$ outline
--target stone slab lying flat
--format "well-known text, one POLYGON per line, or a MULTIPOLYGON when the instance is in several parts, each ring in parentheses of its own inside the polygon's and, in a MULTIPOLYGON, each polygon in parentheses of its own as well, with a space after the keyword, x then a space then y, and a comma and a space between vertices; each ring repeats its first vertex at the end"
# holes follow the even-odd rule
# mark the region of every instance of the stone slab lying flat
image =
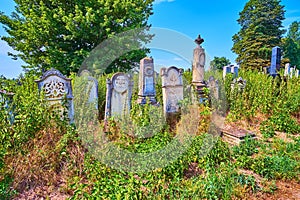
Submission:
POLYGON ((236 127, 231 126, 229 125, 225 125, 223 129, 221 129, 221 136, 223 140, 229 143, 234 145, 239 144, 245 140, 246 136, 248 136, 252 139, 256 139, 256 137, 255 133, 252 132, 247 130, 236 127))

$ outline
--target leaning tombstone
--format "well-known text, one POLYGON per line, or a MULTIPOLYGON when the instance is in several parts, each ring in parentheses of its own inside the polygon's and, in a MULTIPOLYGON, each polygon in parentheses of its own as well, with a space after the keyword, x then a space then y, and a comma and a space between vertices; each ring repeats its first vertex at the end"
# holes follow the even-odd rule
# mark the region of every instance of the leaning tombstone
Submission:
POLYGON ((111 79, 107 79, 106 84, 107 88, 106 95, 105 118, 106 121, 110 117, 120 117, 128 115, 130 112, 131 102, 133 83, 131 75, 120 72, 114 74, 111 79))
POLYGON ((146 57, 140 61, 139 83, 139 87, 138 100, 137 100, 139 104, 146 104, 147 100, 148 98, 151 104, 156 104, 156 100, 155 97, 156 93, 155 88, 155 75, 153 59, 151 58, 146 57))
POLYGON ((38 87, 39 91, 43 91, 45 96, 45 98, 48 102, 51 108, 51 110, 56 111, 59 113, 62 119, 64 118, 65 108, 64 110, 63 104, 65 104, 67 109, 67 113, 69 122, 72 123, 74 122, 74 113, 73 96, 72 91, 71 80, 70 78, 66 78, 61 72, 57 70, 52 68, 51 70, 45 72, 40 78, 40 80, 35 80, 38 85, 38 87))
POLYGON ((182 80, 183 69, 179 69, 173 66, 172 67, 166 68, 161 68, 160 74, 161 74, 162 79, 162 83, 163 103, 163 108, 165 116, 167 116, 170 114, 179 112, 179 102, 184 99, 183 98, 183 78, 182 80))
POLYGON ((14 113, 14 109, 12 105, 14 93, 8 92, 5 90, 0 90, 0 101, 1 109, 2 109, 6 110, 8 114, 7 119, 11 126, 14 122, 14 117, 15 119, 14 113))
POLYGON ((277 73, 280 69, 281 57, 281 51, 280 47, 276 46, 277 47, 272 48, 272 53, 271 64, 269 74, 274 77, 278 75, 277 73))

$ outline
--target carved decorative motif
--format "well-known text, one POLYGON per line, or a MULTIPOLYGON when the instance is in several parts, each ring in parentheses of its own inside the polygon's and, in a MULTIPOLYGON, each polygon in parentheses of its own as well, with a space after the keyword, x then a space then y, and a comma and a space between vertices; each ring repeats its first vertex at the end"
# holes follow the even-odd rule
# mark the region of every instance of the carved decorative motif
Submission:
POLYGON ((68 87, 67 89, 65 83, 60 81, 56 79, 53 79, 48 82, 45 83, 43 88, 45 93, 45 96, 48 98, 58 98, 62 97, 66 94, 68 93, 68 87))

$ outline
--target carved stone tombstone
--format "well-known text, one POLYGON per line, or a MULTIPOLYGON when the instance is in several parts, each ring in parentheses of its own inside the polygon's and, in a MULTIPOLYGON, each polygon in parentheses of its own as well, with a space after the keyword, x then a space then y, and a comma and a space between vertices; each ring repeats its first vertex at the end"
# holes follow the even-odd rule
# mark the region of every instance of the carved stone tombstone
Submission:
POLYGON ((72 124, 74 121, 74 113, 73 96, 72 92, 71 79, 65 77, 61 72, 57 70, 52 68, 51 70, 45 72, 40 78, 40 80, 36 80, 37 84, 38 84, 38 88, 40 91, 43 90, 46 99, 49 103, 52 109, 57 111, 63 116, 64 109, 62 104, 66 103, 67 111, 68 115, 68 119, 72 124))
POLYGON ((205 81, 204 78, 205 72, 204 68, 205 64, 205 52, 201 45, 204 41, 204 39, 199 35, 197 39, 195 39, 195 42, 197 45, 193 52, 193 56, 192 75, 193 80, 192 78, 193 91, 196 93, 197 97, 193 97, 193 99, 198 101, 202 104, 205 100, 204 95, 204 88, 207 86, 205 81))
POLYGON ((179 69, 173 66, 172 67, 166 68, 161 68, 160 74, 161 74, 162 79, 162 83, 163 103, 163 107, 165 115, 178 112, 179 110, 179 101, 183 100, 183 82, 182 77, 183 69, 179 69))
POLYGON ((146 104, 146 99, 149 98, 151 104, 156 104, 156 100, 155 97, 156 93, 155 88, 155 75, 153 59, 151 58, 146 57, 140 61, 139 83, 139 90, 138 97, 139 95, 138 102, 140 104, 146 104))
POLYGON ((127 74, 119 72, 119 73, 114 74, 112 78, 111 79, 107 79, 106 83, 107 87, 106 100, 105 117, 106 121, 109 117, 116 116, 120 117, 120 116, 129 114, 130 111, 131 101, 133 82, 131 76, 127 74))
POLYGON ((195 86, 202 85, 204 82, 204 73, 205 57, 205 52, 201 45, 204 41, 199 35, 195 42, 197 45, 198 46, 194 49, 193 56, 192 76, 193 78, 192 82, 195 86))
POLYGON ((211 99, 215 99, 215 100, 219 99, 219 84, 217 80, 214 80, 216 79, 212 76, 210 76, 209 79, 208 83, 208 87, 210 90, 210 97, 211 99))
POLYGON ((280 47, 276 46, 277 47, 272 48, 272 54, 270 70, 269 72, 271 76, 275 77, 276 76, 278 71, 280 70, 281 56, 281 51, 280 47))

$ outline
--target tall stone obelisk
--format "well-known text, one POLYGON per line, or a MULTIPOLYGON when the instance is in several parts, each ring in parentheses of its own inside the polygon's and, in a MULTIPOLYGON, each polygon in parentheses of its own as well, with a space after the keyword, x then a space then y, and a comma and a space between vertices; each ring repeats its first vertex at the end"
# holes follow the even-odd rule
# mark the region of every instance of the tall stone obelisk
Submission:
POLYGON ((192 85, 193 85, 195 90, 198 95, 198 98, 201 103, 203 101, 204 93, 203 89, 206 87, 206 84, 204 80, 204 76, 205 56, 205 51, 202 47, 201 45, 204 41, 204 40, 199 34, 197 39, 195 39, 195 42, 197 45, 193 52, 193 58, 192 75, 193 79, 192 80, 192 85))

